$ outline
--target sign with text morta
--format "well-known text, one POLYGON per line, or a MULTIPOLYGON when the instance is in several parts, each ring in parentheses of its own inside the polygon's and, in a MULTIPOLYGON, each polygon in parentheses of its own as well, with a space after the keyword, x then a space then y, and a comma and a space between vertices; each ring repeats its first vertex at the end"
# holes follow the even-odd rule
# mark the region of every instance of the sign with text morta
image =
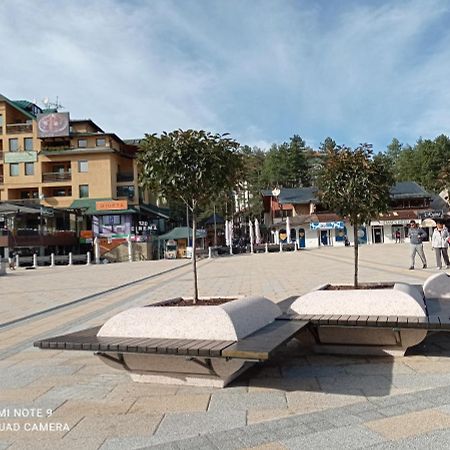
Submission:
POLYGON ((19 152, 8 152, 4 153, 4 159, 5 163, 10 163, 31 162, 36 162, 37 160, 37 152, 33 151, 21 151, 19 152))
POLYGON ((38 114, 37 117, 38 137, 42 138, 53 137, 68 137, 70 132, 70 118, 68 112, 64 113, 59 113, 50 113, 38 114))

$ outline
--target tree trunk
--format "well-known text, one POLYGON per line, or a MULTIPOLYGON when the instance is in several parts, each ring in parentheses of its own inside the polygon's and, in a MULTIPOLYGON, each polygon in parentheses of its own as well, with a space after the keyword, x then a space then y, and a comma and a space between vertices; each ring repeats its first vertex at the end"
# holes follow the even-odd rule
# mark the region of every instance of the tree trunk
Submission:
POLYGON ((193 233, 192 240, 192 263, 194 278, 194 288, 193 303, 196 304, 198 299, 198 282, 197 277, 196 254, 196 217, 195 208, 192 212, 192 235, 193 233))
POLYGON ((358 286, 358 262, 359 250, 358 229, 358 222, 354 220, 353 224, 354 228, 354 287, 357 288, 358 286))

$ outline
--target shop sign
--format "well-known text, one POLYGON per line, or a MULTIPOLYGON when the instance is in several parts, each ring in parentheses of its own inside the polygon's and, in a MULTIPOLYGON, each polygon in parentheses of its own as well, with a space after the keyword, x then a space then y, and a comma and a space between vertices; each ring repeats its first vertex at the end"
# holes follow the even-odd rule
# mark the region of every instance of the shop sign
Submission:
POLYGON ((97 201, 96 204, 96 210, 100 211, 119 210, 124 210, 128 209, 128 201, 126 200, 114 200, 110 201, 97 201))
POLYGON ((423 220, 424 219, 428 218, 433 219, 442 219, 443 217, 443 211, 441 210, 435 210, 433 211, 428 211, 422 212, 418 214, 419 218, 423 220))
POLYGON ((93 238, 93 234, 92 230, 81 230, 80 233, 80 238, 87 239, 91 239, 93 238))
POLYGON ((369 224, 373 226, 376 225, 405 225, 409 224, 412 219, 399 219, 395 220, 377 221, 373 221, 369 224))
POLYGON ((38 137, 42 138, 53 137, 64 137, 69 136, 70 124, 70 119, 68 111, 63 113, 46 113, 37 115, 37 119, 38 137))
POLYGON ((40 213, 42 216, 49 217, 53 217, 54 215, 54 209, 52 208, 41 206, 40 209, 40 213))
POLYGON ((32 162, 36 162, 37 160, 37 152, 35 151, 21 151, 19 152, 5 152, 4 155, 4 159, 5 163, 11 163, 32 162))
POLYGON ((310 229, 313 230, 322 230, 339 229, 343 229, 344 227, 344 222, 342 221, 332 221, 330 222, 314 222, 310 223, 310 229))

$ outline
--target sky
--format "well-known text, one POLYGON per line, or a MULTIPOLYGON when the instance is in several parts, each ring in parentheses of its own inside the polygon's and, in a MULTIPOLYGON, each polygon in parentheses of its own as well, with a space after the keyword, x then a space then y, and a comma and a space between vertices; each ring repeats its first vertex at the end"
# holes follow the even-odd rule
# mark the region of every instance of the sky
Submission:
POLYGON ((74 119, 90 118, 106 131, 115 133, 124 139, 141 137, 145 134, 191 128, 229 134, 242 144, 268 149, 272 143, 281 144, 295 134, 302 136, 308 145, 317 148, 328 135, 339 144, 355 146, 362 142, 372 143, 376 151, 385 150, 393 137, 412 145, 421 137, 434 139, 440 133, 450 134, 450 4, 445 0, 347 0, 81 0, 0 0, 0 93, 11 99, 36 100, 42 107, 42 99, 58 100, 74 119))

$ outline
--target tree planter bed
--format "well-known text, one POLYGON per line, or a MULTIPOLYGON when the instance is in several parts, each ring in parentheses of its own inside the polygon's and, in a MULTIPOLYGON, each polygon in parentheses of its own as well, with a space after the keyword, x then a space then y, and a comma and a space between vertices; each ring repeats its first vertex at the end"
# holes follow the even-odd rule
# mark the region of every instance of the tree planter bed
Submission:
POLYGON ((95 351, 102 361, 114 368, 127 370, 134 381, 145 382, 198 385, 222 387, 257 362, 267 360, 277 349, 308 323, 300 321, 293 322, 275 321, 282 313, 277 305, 262 297, 252 297, 232 301, 218 306, 152 307, 133 308, 122 312, 111 318, 102 326, 35 342, 35 346, 44 349, 59 349, 95 351))
MULTIPOLYGON (((427 299, 424 295, 421 287, 402 283, 368 283, 355 290, 345 286, 330 290, 328 285, 321 286, 316 290, 294 300, 290 299, 285 308, 286 314, 279 319, 308 321, 310 325, 309 329, 315 340, 314 350, 321 353, 377 355, 403 355, 408 348, 421 342, 430 330, 450 330, 450 309, 444 299, 427 299)), ((433 275, 425 284, 429 286, 433 275)), ((443 280, 439 280, 441 286, 443 280)))

